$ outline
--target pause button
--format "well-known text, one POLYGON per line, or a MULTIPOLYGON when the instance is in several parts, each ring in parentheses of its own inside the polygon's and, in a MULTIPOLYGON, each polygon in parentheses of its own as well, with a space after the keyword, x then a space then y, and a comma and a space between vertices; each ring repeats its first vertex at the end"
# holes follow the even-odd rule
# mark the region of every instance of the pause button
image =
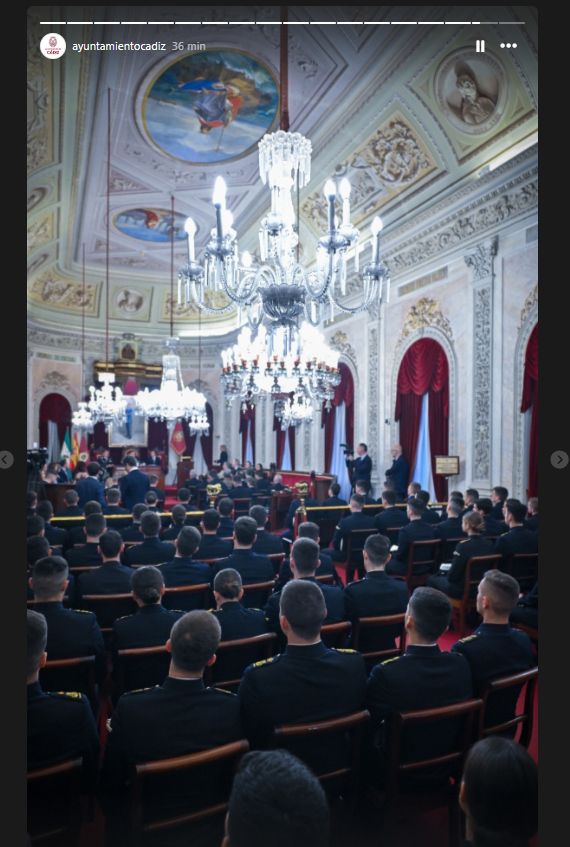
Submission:
POLYGON ((476 52, 480 53, 485 52, 485 41, 483 40, 476 40, 476 52))

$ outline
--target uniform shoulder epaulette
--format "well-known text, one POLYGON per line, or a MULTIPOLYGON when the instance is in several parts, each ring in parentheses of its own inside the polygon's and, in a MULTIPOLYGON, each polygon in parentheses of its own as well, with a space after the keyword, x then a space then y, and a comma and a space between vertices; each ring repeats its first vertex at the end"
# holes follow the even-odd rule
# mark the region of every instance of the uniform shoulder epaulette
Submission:
POLYGON ((207 610, 211 613, 217 613, 219 610, 216 608, 211 608, 207 610))
POLYGON ((124 693, 123 696, 127 696, 137 694, 155 689, 161 687, 157 685, 154 686, 151 686, 143 688, 130 690, 124 693))
POLYGON ((88 610, 82 609, 76 609, 74 608, 69 610, 78 613, 80 613, 88 615, 94 615, 94 612, 88 610))
POLYGON ((264 611, 255 607, 251 607, 247 610, 250 611, 254 611, 261 612, 264 611))
POLYGON ((402 658, 402 656, 400 655, 385 660, 382 662, 380 663, 383 665, 396 661, 402 658))
POLYGON ((355 654, 359 651, 353 650, 355 649, 343 648, 331 648, 336 652, 352 654, 355 654))
POLYGON ((459 541, 459 544, 467 543, 466 542, 470 539, 463 539, 459 541))
POLYGON ((253 663, 253 667, 257 668, 260 667, 265 666, 274 662, 281 654, 278 654, 274 656, 266 659, 264 659, 253 663))
POLYGON ((229 690, 217 687, 218 686, 213 686, 212 690, 214 690, 218 692, 232 696, 236 696, 234 692, 229 691, 229 690))
POLYGON ((134 616, 133 614, 131 614, 127 615, 121 616, 115 619, 115 623, 119 621, 126 620, 124 619, 130 618, 134 616))
POLYGON ((465 643, 477 638, 478 637, 476 633, 475 633, 458 640, 458 643, 465 643))
POLYGON ((83 696, 81 692, 77 692, 73 691, 74 692, 64 691, 59 691, 55 692, 52 692, 59 696, 62 696, 70 699, 77 700, 81 700, 83 696))

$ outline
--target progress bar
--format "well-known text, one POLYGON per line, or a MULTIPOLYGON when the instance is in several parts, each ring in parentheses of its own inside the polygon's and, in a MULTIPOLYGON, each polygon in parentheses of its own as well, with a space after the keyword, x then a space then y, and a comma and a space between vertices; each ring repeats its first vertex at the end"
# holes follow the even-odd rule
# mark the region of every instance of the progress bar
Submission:
POLYGON ((225 25, 282 25, 301 26, 344 25, 348 26, 371 25, 379 26, 386 25, 402 26, 407 25, 427 25, 431 26, 444 25, 466 26, 471 25, 481 26, 492 25, 506 25, 521 26, 527 23, 523 21, 462 21, 458 22, 444 21, 280 21, 275 21, 40 21, 40 25, 111 25, 115 26, 122 25, 153 25, 157 26, 178 25, 210 26, 225 25))

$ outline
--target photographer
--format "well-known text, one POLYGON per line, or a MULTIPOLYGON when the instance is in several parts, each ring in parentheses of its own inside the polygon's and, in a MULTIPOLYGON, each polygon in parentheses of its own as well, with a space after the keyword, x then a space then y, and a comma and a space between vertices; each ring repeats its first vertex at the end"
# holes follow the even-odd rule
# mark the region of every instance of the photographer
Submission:
POLYGON ((370 490, 371 475, 372 469, 372 461, 367 452, 367 445, 364 443, 359 443, 356 452, 358 458, 354 459, 353 453, 349 451, 346 459, 346 463, 349 471, 350 480, 353 487, 359 482, 365 482, 368 486, 368 490, 370 490))

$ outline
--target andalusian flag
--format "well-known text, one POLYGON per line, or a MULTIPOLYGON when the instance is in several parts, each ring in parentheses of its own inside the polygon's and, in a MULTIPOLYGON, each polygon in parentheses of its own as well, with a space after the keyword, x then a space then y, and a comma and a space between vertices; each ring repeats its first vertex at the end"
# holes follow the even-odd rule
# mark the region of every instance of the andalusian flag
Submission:
POLYGON ((61 449, 60 455, 61 459, 70 459, 71 455, 71 439, 70 430, 71 429, 67 428, 65 434, 64 440, 61 449))
POLYGON ((79 449, 79 460, 85 462, 89 462, 89 455, 87 439, 86 433, 82 432, 80 444, 79 449))
POLYGON ((183 455, 186 449, 186 445, 182 423, 179 419, 173 430, 170 441, 170 445, 175 452, 179 455, 183 455))

